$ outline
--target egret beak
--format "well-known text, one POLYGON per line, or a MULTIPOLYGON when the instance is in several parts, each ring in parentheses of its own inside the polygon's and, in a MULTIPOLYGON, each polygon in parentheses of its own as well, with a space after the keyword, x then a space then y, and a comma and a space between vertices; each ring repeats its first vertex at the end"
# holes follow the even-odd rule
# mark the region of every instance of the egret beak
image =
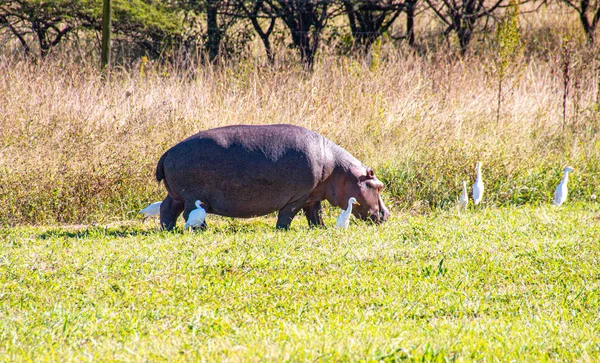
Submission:
POLYGON ((354 202, 354 204, 355 204, 359 206, 360 206, 360 203, 358 202, 354 202))

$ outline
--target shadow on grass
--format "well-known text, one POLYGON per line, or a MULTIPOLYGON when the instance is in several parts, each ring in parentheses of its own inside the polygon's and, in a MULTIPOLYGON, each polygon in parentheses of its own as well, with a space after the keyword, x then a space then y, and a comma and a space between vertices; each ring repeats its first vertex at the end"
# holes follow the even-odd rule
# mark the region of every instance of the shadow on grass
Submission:
POLYGON ((97 237, 110 237, 117 238, 122 237, 145 236, 161 233, 169 233, 167 232, 163 232, 156 229, 144 230, 138 228, 128 227, 110 227, 96 226, 82 229, 70 230, 62 228, 50 229, 38 235, 38 238, 43 240, 53 238, 66 238, 81 239, 97 237))
MULTIPOLYGON (((125 226, 114 227, 104 226, 90 226, 92 227, 74 228, 62 228, 58 227, 43 231, 36 236, 41 240, 56 238, 82 239, 103 237, 122 238, 138 236, 147 236, 165 233, 167 234, 182 235, 188 233, 180 226, 175 227, 172 231, 160 231, 157 227, 153 228, 145 229, 139 227, 125 226)), ((245 223, 237 221, 232 221, 227 223, 218 223, 208 226, 206 231, 197 230, 192 233, 202 234, 207 232, 229 234, 246 233, 252 233, 269 229, 267 223, 245 223)))
POLYGON ((275 230, 274 225, 270 225, 267 221, 256 220, 250 221, 237 220, 232 218, 223 223, 215 224, 211 226, 209 224, 208 230, 225 234, 252 233, 269 231, 270 230, 275 230))
MULTIPOLYGON (((108 225, 55 227, 37 233, 37 238, 43 240, 55 238, 81 239, 107 237, 118 238, 122 238, 138 236, 148 236, 160 234, 166 234, 183 235, 191 232, 184 230, 182 225, 180 224, 171 231, 160 231, 157 224, 153 227, 146 225, 136 224, 113 226, 108 225)), ((213 220, 209 221, 205 231, 197 230, 192 233, 200 235, 205 233, 212 234, 216 233, 223 234, 242 234, 264 232, 277 231, 275 227, 276 220, 270 216, 271 218, 258 217, 247 219, 240 219, 217 216, 213 216, 213 220)), ((308 228, 306 221, 297 217, 289 230, 300 230, 308 228)), ((333 224, 328 226, 316 227, 319 230, 325 230, 329 228, 333 228, 333 224)), ((379 226, 373 223, 368 223, 374 227, 379 226)))

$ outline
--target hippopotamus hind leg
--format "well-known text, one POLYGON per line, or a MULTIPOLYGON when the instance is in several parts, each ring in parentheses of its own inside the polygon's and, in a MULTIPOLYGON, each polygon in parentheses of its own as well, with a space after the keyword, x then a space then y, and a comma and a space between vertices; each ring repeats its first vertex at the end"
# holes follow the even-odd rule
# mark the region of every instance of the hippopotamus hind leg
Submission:
POLYGON ((162 228, 170 231, 175 227, 178 216, 182 213, 184 209, 184 205, 183 201, 176 200, 169 195, 166 196, 160 207, 160 223, 162 228))
POLYGON ((276 226, 277 229, 288 229, 293 219, 303 206, 304 204, 304 200, 296 202, 287 205, 280 210, 279 211, 276 226))
POLYGON ((320 201, 304 206, 303 209, 307 219, 310 227, 320 226, 324 226, 322 218, 322 206, 320 201))

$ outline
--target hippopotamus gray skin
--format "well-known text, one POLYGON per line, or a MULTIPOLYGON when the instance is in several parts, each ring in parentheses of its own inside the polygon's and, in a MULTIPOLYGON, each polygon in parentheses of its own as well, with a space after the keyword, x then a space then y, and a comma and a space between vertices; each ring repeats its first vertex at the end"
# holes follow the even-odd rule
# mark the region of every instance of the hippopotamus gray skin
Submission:
POLYGON ((164 229, 172 230, 180 213, 187 220, 189 213, 195 208, 194 201, 201 200, 208 213, 231 217, 246 218, 264 215, 278 211, 277 228, 287 229, 298 212, 303 209, 310 226, 322 226, 321 204, 324 199, 332 205, 346 209, 349 197, 355 197, 361 206, 354 206, 352 212, 357 218, 378 223, 387 220, 389 213, 380 196, 383 185, 375 176, 373 170, 365 166, 345 150, 319 134, 301 127, 290 125, 237 125, 206 130, 188 138, 166 151, 159 160, 156 171, 157 181, 163 181, 168 193, 160 207, 160 222, 164 229))

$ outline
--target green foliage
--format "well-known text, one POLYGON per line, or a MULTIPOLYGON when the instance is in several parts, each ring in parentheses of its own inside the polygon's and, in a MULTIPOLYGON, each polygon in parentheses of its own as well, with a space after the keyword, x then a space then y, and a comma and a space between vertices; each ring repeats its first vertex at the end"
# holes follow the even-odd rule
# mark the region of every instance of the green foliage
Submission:
MULTIPOLYGON (((183 32, 181 19, 177 16, 177 8, 171 8, 166 6, 164 2, 149 0, 114 0, 113 13, 114 11, 115 28, 119 31, 125 34, 144 34, 153 39, 158 37, 175 36, 183 32)), ((100 0, 96 0, 98 4, 102 4, 100 0)))
POLYGON ((371 46, 371 52, 370 50, 371 59, 370 70, 373 72, 377 71, 381 61, 381 38, 377 38, 373 43, 371 46))
MULTIPOLYGON (((134 49, 134 54, 140 53, 155 57, 166 51, 183 40, 184 28, 178 7, 171 6, 164 2, 151 0, 113 0, 113 32, 120 36, 128 49, 134 49), (134 48, 139 47, 139 51, 134 48)), ((102 0, 94 0, 96 8, 100 11, 96 18, 101 20, 101 10, 102 0)))
POLYGON ((497 123, 499 123, 504 89, 507 81, 513 81, 512 87, 520 75, 520 70, 523 64, 519 62, 523 47, 521 32, 519 25, 519 5, 515 0, 511 0, 504 16, 501 20, 497 27, 494 40, 495 50, 493 74, 498 84, 497 105, 497 123))
MULTIPOLYGON (((0 350, 7 361, 299 361, 336 362, 553 361, 600 360, 600 330, 596 321, 600 303, 598 272, 600 230, 597 225, 600 210, 597 204, 567 205, 563 208, 543 207, 484 208, 463 213, 439 212, 425 216, 397 215, 381 227, 353 222, 348 230, 310 229, 295 221, 290 231, 274 231, 271 220, 258 219, 252 222, 209 217, 210 229, 203 233, 157 232, 153 223, 81 228, 22 228, 0 229, 0 276, 2 307, 0 314, 0 350)), ((328 216, 326 223, 334 224, 334 216, 328 216)))
POLYGON ((502 79, 506 77, 508 72, 517 62, 519 56, 523 48, 519 23, 519 5, 515 0, 511 0, 510 5, 507 9, 506 13, 499 23, 496 29, 495 38, 496 51, 497 55, 496 62, 496 67, 497 77, 502 79))
MULTIPOLYGON (((72 32, 101 29, 102 9, 102 0, 23 0, 12 2, 0 2, 0 29, 19 38, 27 52, 39 47, 42 57, 69 36, 72 32), (27 37, 30 33, 36 34, 35 38, 27 37)), ((163 2, 150 0, 113 0, 113 32, 138 45, 156 54, 165 49, 173 42, 180 39, 183 32, 182 20, 178 14, 178 9, 167 5, 163 2)))
MULTIPOLYGON (((588 201, 592 195, 598 194, 599 189, 596 180, 600 174, 600 149, 592 152, 595 156, 586 153, 572 156, 565 155, 561 148, 538 155, 525 154, 516 150, 501 150, 496 153, 484 155, 486 145, 481 145, 481 150, 469 151, 459 145, 454 145, 440 152, 428 153, 424 150, 417 150, 413 157, 402 157, 400 163, 396 162, 385 163, 377 169, 378 175, 386 187, 386 194, 392 203, 402 209, 411 209, 421 212, 429 211, 436 208, 450 209, 455 207, 462 187, 462 180, 467 181, 469 193, 475 181, 475 167, 478 160, 483 162, 482 172, 485 185, 484 205, 499 206, 533 204, 550 204, 556 187, 561 179, 564 166, 574 164, 577 172, 572 173, 569 180, 570 200, 588 201), (507 164, 506 159, 511 159, 513 163, 507 164)), ((550 142, 558 141, 540 140, 540 149, 550 142)))
POLYGON ((90 7, 91 3, 86 0, 81 1, 75 0, 51 0, 47 1, 33 0, 7 1, 0 1, 0 31, 11 35, 18 39, 28 55, 36 48, 42 57, 47 55, 52 48, 68 37, 77 29, 91 24, 90 19, 93 12, 90 7))

